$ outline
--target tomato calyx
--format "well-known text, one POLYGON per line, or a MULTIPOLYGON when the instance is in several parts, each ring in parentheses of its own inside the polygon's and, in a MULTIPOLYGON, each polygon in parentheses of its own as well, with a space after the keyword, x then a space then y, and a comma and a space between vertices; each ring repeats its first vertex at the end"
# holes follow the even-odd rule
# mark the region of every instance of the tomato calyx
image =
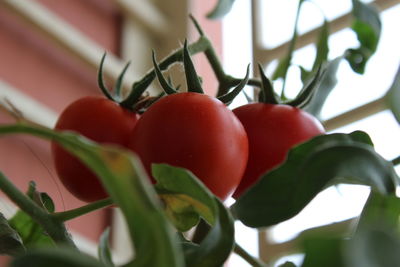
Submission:
POLYGON ((97 77, 98 85, 105 97, 114 102, 118 104, 125 109, 138 113, 142 113, 144 109, 151 105, 160 96, 150 96, 145 94, 145 91, 150 84, 154 79, 152 75, 146 77, 140 81, 133 84, 131 91, 125 99, 122 94, 122 82, 125 74, 130 65, 130 61, 126 64, 118 77, 115 83, 113 93, 106 87, 103 76, 103 68, 105 60, 106 54, 105 52, 102 57, 100 62, 99 69, 97 77))
POLYGON ((303 87, 295 98, 291 100, 287 101, 280 98, 275 92, 272 84, 270 80, 266 76, 261 65, 258 65, 261 78, 261 89, 258 98, 259 102, 263 103, 272 104, 283 104, 299 108, 303 108, 307 106, 311 101, 313 97, 315 92, 319 87, 325 75, 326 71, 326 66, 322 65, 317 69, 316 73, 310 81, 303 87))
MULTIPOLYGON (((183 61, 184 69, 187 85, 187 91, 201 94, 205 94, 201 84, 201 80, 197 74, 192 60, 188 48, 187 40, 185 40, 183 50, 183 61)), ((176 88, 173 87, 170 80, 168 82, 163 75, 159 65, 156 60, 155 52, 152 50, 152 58, 155 72, 161 87, 167 95, 178 93, 179 86, 176 88)), ((217 97, 220 101, 227 105, 229 105, 237 95, 241 92, 244 87, 248 83, 249 77, 249 66, 248 64, 245 77, 240 81, 238 85, 229 92, 221 96, 217 97)))

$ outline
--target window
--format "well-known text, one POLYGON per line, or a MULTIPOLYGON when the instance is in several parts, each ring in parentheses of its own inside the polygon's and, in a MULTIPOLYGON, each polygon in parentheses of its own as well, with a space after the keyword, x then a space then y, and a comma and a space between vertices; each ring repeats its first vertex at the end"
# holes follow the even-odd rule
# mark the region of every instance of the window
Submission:
MULTIPOLYGON (((231 11, 224 19, 223 29, 224 53, 224 61, 227 72, 239 77, 243 76, 244 68, 249 62, 266 62, 263 58, 257 58, 259 51, 251 50, 277 49, 291 38, 298 1, 254 0, 256 1, 236 1, 231 11)), ((395 3, 381 12, 382 26, 381 38, 376 54, 370 59, 364 75, 355 74, 350 68, 347 62, 342 61, 337 74, 338 84, 328 98, 321 112, 321 121, 326 121, 343 113, 379 100, 390 87, 398 67, 399 59, 398 49, 400 41, 392 37, 396 35, 396 21, 400 14, 400 6, 395 3)), ((351 218, 359 214, 369 192, 366 187, 360 186, 339 185, 325 190, 297 216, 270 229, 267 236, 273 239, 268 241, 262 236, 260 240, 261 246, 269 243, 284 242, 293 238, 296 234, 305 229, 351 218)), ((331 132, 343 132, 347 133, 356 130, 362 130, 368 133, 374 142, 376 151, 389 160, 398 156, 400 151, 400 128, 390 112, 381 107, 372 115, 331 130, 331 132)), ((331 24, 331 28, 337 28, 337 20, 344 16, 351 11, 351 1, 306 1, 302 7, 298 28, 299 34, 303 35, 319 27, 323 20, 322 12, 327 17, 331 24)), ((329 41, 330 50, 328 58, 332 59, 342 54, 345 50, 358 44, 356 36, 349 28, 345 27, 331 35, 329 41)), ((316 53, 313 44, 309 44, 296 50, 292 62, 310 68, 316 53)), ((256 255, 258 250, 254 243, 258 234, 238 224, 237 241, 256 255)), ((295 95, 301 86, 300 73, 298 67, 290 67, 286 88, 289 97, 295 95)), ((267 75, 272 73, 277 64, 277 58, 272 58, 266 67, 267 75)), ((237 106, 246 103, 246 98, 242 97, 232 104, 237 106)), ((233 258, 233 266, 237 265, 244 266, 244 262, 239 259, 233 258)), ((382 9, 382 1, 374 1, 382 9)), ((279 89, 281 85, 278 81, 273 85, 279 89)), ((246 90, 251 93, 251 87, 246 90)))

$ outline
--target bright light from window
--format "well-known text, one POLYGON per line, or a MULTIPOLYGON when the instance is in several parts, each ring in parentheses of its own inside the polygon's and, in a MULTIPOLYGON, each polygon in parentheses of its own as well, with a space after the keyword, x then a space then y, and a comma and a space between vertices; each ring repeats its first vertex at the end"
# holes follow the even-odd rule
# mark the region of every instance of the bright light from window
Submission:
MULTIPOLYGON (((397 35, 397 27, 400 14, 400 4, 381 14, 383 26, 381 39, 377 52, 369 62, 364 75, 355 74, 344 60, 341 64, 337 73, 338 83, 325 104, 321 114, 322 119, 327 119, 379 98, 389 89, 399 64, 399 56, 400 38, 392 38, 397 35)), ((272 234, 276 241, 280 242, 292 238, 302 230, 312 227, 331 223, 350 218, 359 214, 368 195, 369 189, 362 186, 339 185, 325 190, 303 211, 296 217, 274 227, 272 234)), ((250 1, 236 1, 232 11, 224 20, 223 25, 224 57, 224 65, 227 72, 237 77, 243 77, 245 67, 251 60, 251 46, 250 1)), ((298 1, 286 0, 262 0, 262 41, 266 48, 276 47, 290 39, 292 35, 294 20, 298 1)), ((347 133, 356 130, 362 130, 368 133, 374 142, 376 151, 389 160, 397 157, 400 153, 400 128, 389 111, 385 111, 334 131, 347 133)), ((299 33, 304 33, 321 25, 322 21, 321 9, 327 18, 331 20, 340 16, 351 10, 351 1, 335 1, 313 0, 319 7, 306 1, 301 12, 299 28, 299 33)), ((333 34, 329 41, 330 49, 329 58, 332 59, 343 54, 346 49, 358 46, 357 38, 351 30, 346 29, 333 34)), ((254 245, 257 234, 248 230, 243 226, 237 223, 237 241, 255 255, 257 255, 257 249, 254 245)), ((299 64, 307 68, 311 68, 315 54, 315 50, 312 44, 294 52, 293 64, 299 64)), ((288 96, 294 96, 301 87, 298 67, 292 67, 289 73, 285 91, 288 96)), ((244 262, 233 257, 231 266, 246 266, 244 262)), ((266 73, 270 76, 278 61, 273 61, 267 68, 266 73)), ((245 104, 247 100, 243 97, 234 102, 234 106, 245 104)), ((277 82, 273 85, 278 89, 281 83, 277 82)), ((295 258, 301 261, 301 256, 295 258)))

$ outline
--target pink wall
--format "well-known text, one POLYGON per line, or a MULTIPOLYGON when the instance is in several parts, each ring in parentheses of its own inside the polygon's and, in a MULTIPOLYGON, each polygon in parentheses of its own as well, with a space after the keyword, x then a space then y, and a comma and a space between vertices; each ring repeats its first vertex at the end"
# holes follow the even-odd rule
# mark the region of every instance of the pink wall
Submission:
MULTIPOLYGON (((19 17, 1 7, 0 12, 0 78, 26 94, 38 100, 58 114, 69 102, 86 95, 100 94, 96 82, 96 72, 89 69, 34 29, 19 17)), ((55 202, 58 211, 79 207, 83 204, 66 191, 58 180, 54 171, 48 142, 25 136, 13 136, 0 139, 0 170, 22 190, 26 190, 29 180, 36 180, 39 190, 48 192, 55 202)), ((43 0, 39 1, 109 51, 119 54, 120 24, 121 18, 111 0, 92 0, 88 1, 72 0, 61 0, 55 1, 43 0)), ((93 213, 71 221, 67 223, 72 230, 83 234, 90 239, 97 240, 109 218, 106 211, 93 213)), ((9 121, 3 113, 0 117, 0 124, 9 121)))

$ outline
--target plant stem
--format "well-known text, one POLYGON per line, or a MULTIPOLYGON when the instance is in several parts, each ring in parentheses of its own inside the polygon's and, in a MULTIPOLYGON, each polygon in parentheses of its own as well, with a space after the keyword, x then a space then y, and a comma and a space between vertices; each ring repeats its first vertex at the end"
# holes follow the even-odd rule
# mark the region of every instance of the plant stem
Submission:
MULTIPOLYGON (((214 72, 219 83, 219 88, 217 94, 219 96, 226 94, 229 90, 231 88, 237 85, 242 79, 236 78, 226 74, 211 42, 205 34, 201 34, 198 40, 187 47, 191 55, 196 54, 200 52, 204 52, 209 63, 214 72)), ((167 69, 167 68, 175 63, 183 61, 183 48, 177 50, 160 61, 159 67, 162 71, 167 69)), ((149 84, 156 76, 154 68, 153 68, 139 80, 132 85, 133 90, 143 84, 149 84)), ((142 89, 136 92, 132 92, 123 103, 124 106, 131 106, 143 92, 145 90, 145 86, 142 89)), ((248 84, 257 87, 261 87, 261 81, 257 79, 249 79, 248 84)))
POLYGON ((266 267, 267 265, 257 258, 256 258, 251 255, 243 248, 239 245, 240 244, 235 243, 234 250, 234 252, 250 264, 255 267, 266 267))
POLYGON ((32 219, 41 225, 49 236, 58 244, 74 248, 76 247, 72 240, 63 223, 55 219, 46 211, 35 203, 28 197, 24 194, 17 188, 0 172, 0 187, 3 192, 23 211, 29 215, 32 219))
POLYGON ((206 222, 202 219, 201 219, 197 226, 193 236, 192 241, 193 243, 200 244, 209 232, 211 228, 211 226, 206 222))
POLYGON ((400 163, 400 156, 397 157, 391 161, 394 166, 399 165, 400 163))
POLYGON ((94 202, 90 203, 84 206, 74 209, 62 212, 58 212, 51 214, 53 218, 63 222, 73 219, 80 216, 91 212, 99 209, 104 208, 113 204, 113 202, 111 198, 107 198, 94 202))
POLYGON ((281 97, 283 99, 287 98, 285 96, 285 94, 286 81, 287 77, 288 69, 292 60, 293 53, 297 39, 298 31, 297 31, 300 14, 300 12, 301 6, 304 1, 305 0, 299 0, 299 2, 296 14, 295 20, 295 24, 292 38, 289 44, 288 53, 286 60, 287 61, 284 74, 283 81, 281 97))

